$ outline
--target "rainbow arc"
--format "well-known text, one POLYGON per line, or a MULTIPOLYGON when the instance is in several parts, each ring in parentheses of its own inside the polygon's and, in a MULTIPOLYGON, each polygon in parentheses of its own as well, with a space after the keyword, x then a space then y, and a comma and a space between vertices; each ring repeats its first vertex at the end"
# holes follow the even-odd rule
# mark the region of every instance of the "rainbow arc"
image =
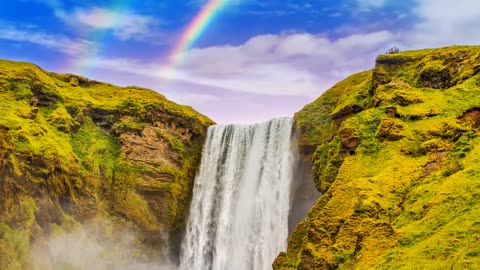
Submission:
MULTIPOLYGON (((195 16, 185 29, 176 44, 161 64, 160 75, 163 79, 163 84, 174 78, 175 67, 181 63, 185 56, 199 38, 214 19, 221 9, 226 5, 229 0, 209 0, 195 16)), ((70 63, 70 69, 74 73, 80 74, 84 76, 88 76, 89 70, 84 68, 87 66, 91 66, 91 61, 97 58, 99 50, 105 45, 105 41, 108 37, 106 31, 102 30, 100 31, 93 31, 89 33, 88 40, 103 41, 98 43, 95 49, 89 48, 84 51, 71 62, 70 63)), ((129 0, 120 0, 113 8, 118 11, 128 9, 129 4, 129 0)), ((111 22, 120 21, 122 17, 114 14, 121 14, 121 12, 110 14, 103 19, 111 22)))
POLYGON ((167 80, 171 78, 171 75, 178 64, 182 62, 183 59, 193 45, 203 33, 213 20, 219 12, 225 5, 229 0, 209 0, 203 7, 186 28, 183 33, 177 44, 171 52, 161 70, 162 74, 167 80))

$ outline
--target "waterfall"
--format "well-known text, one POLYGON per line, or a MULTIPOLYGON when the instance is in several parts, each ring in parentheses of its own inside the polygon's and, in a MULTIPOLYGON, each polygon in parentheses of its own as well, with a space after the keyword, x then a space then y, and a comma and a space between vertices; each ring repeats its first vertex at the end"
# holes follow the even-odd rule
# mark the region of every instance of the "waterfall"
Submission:
POLYGON ((285 250, 288 236, 288 220, 293 171, 296 160, 290 139, 293 120, 289 118, 273 119, 267 123, 251 125, 235 125, 213 126, 209 128, 202 158, 200 169, 195 181, 191 206, 185 238, 182 244, 182 252, 180 260, 180 270, 262 270, 271 269, 271 264, 280 251, 285 250))

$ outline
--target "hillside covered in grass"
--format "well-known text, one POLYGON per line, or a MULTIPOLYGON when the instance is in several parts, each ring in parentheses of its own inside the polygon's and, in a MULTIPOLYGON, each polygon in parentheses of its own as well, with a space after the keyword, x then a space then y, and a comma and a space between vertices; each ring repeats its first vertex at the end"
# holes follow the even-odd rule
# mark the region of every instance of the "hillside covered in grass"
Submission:
MULTIPOLYGON (((0 60, 0 269, 10 270, 32 268, 28 259, 30 247, 48 235, 65 233, 87 221, 102 220, 103 225, 98 228, 106 238, 115 238, 121 228, 138 233, 135 240, 138 250, 149 247, 158 250, 168 236, 176 236, 182 231, 192 190, 194 176, 199 162, 206 130, 214 122, 189 107, 177 105, 154 91, 137 87, 119 87, 73 75, 66 75, 47 72, 32 64, 0 60)), ((146 251, 137 253, 148 257, 146 251)))
POLYGON ((405 52, 377 56, 375 69, 353 75, 336 85, 295 115, 296 127, 302 134, 299 142, 307 158, 312 158, 315 185, 322 195, 305 220, 297 226, 290 238, 287 251, 279 255, 274 264, 275 269, 479 269, 480 262, 480 47, 454 47, 405 52))

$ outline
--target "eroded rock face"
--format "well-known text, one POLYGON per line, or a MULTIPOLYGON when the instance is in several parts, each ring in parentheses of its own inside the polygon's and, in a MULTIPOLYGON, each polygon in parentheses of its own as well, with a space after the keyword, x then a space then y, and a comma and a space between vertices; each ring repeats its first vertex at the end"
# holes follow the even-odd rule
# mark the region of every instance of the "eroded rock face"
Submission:
POLYGON ((151 126, 147 126, 142 130, 140 135, 133 133, 124 133, 120 135, 121 147, 121 152, 125 154, 128 160, 134 163, 142 163, 157 167, 166 166, 171 166, 177 168, 179 167, 179 154, 173 151, 169 142, 159 134, 163 133, 162 129, 151 126))
POLYGON ((112 230, 127 230, 136 233, 136 241, 132 248, 139 257, 157 256, 169 235, 174 256, 177 252, 192 190, 194 177, 199 163, 206 130, 213 122, 189 107, 181 106, 150 90, 137 87, 122 88, 76 76, 48 73, 33 65, 0 60, 0 186, 0 269, 27 268, 28 257, 15 254, 27 254, 31 243, 48 236, 52 229, 68 231, 93 219, 107 219, 111 227, 99 228, 101 235, 112 236, 112 230), (23 243, 12 242, 12 235, 23 243))
POLYGON ((405 137, 404 133, 405 127, 404 129, 404 124, 399 120, 395 119, 387 118, 386 119, 382 119, 377 132, 377 138, 381 140, 383 140, 394 141, 399 140, 405 137))
POLYGON ((353 151, 353 153, 360 143, 360 139, 355 129, 351 127, 344 127, 339 130, 339 136, 341 140, 343 147, 344 147, 349 151, 353 151))
POLYGON ((419 74, 418 83, 418 87, 425 87, 437 89, 445 89, 451 86, 452 75, 451 75, 449 70, 444 68, 442 69, 438 67, 434 66, 429 66, 423 68, 419 74))

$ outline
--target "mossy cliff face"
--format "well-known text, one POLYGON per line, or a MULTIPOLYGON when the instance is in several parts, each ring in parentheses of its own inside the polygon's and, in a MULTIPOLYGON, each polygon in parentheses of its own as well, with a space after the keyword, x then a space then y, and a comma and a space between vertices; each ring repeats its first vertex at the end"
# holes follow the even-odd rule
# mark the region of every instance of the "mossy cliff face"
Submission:
POLYGON ((298 225, 290 237, 286 253, 281 253, 273 264, 274 269, 479 269, 480 262, 480 139, 480 47, 449 47, 440 49, 415 51, 378 56, 375 69, 353 75, 336 85, 295 115, 296 126, 302 133, 299 145, 312 151, 314 181, 318 190, 324 192, 304 221, 298 225))
POLYGON ((6 61, 1 60, 0 68, 0 269, 25 269, 30 244, 57 230, 67 230, 83 222, 100 218, 110 220, 113 226, 126 227, 138 232, 138 245, 156 247, 162 245, 162 232, 176 236, 182 230, 192 190, 194 176, 200 159, 206 128, 214 123, 189 107, 181 106, 169 101, 161 95, 150 90, 134 87, 122 88, 72 75, 63 75, 46 72, 31 64, 6 61))

